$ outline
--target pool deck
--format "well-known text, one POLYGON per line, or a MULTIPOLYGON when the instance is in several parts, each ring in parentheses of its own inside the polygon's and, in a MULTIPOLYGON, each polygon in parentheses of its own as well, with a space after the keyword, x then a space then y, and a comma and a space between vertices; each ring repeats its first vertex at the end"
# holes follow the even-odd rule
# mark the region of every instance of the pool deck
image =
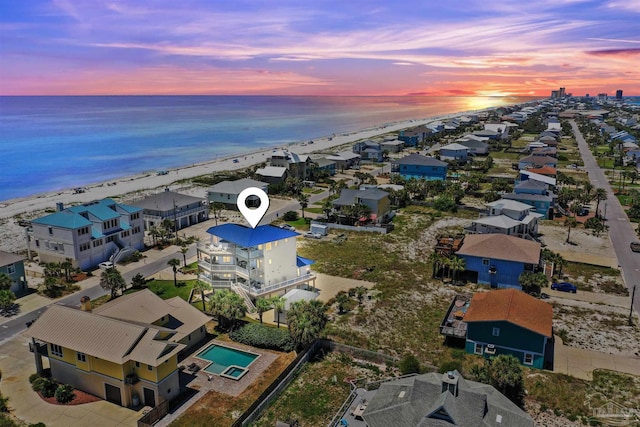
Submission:
POLYGON ((258 349, 233 342, 229 342, 213 339, 195 351, 189 356, 181 361, 180 365, 184 365, 185 369, 182 372, 181 378, 184 377, 187 382, 186 387, 203 391, 213 390, 225 394, 233 396, 238 396, 274 362, 278 358, 277 354, 270 352, 266 350, 258 349), (238 380, 223 377, 204 371, 204 369, 210 362, 195 356, 213 344, 260 355, 248 366, 248 372, 238 380), (186 368, 194 362, 200 369, 196 374, 192 373, 186 368))

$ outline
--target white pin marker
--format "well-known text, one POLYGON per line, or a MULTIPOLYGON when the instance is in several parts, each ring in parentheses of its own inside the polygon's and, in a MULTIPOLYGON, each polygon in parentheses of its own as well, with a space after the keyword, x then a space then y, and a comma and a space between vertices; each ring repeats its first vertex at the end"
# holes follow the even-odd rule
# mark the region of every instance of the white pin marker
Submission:
POLYGON ((267 194, 262 189, 255 187, 250 187, 243 190, 237 197, 237 206, 239 210, 252 227, 255 228, 263 218, 269 207, 269 199, 267 194), (246 206, 246 199, 251 196, 257 196, 260 200, 260 206, 256 208, 250 208, 246 206))

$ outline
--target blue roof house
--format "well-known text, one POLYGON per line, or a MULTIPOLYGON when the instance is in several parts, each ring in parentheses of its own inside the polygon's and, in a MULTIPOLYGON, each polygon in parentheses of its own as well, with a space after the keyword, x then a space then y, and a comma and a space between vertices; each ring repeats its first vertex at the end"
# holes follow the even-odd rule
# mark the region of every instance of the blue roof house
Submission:
POLYGON ((272 295, 283 295, 286 291, 294 288, 307 289, 315 283, 315 276, 309 268, 313 261, 296 255, 296 238, 298 233, 269 225, 263 225, 253 228, 237 224, 222 224, 208 229, 207 233, 211 236, 209 242, 198 243, 197 252, 200 279, 212 285, 214 289, 231 288, 244 297, 251 310, 254 298, 272 295))
POLYGON ((392 173, 396 173, 406 179, 416 178, 414 179, 437 180, 445 180, 447 175, 448 165, 447 163, 432 157, 424 156, 414 153, 401 159, 396 160, 392 162, 392 173))
POLYGON ((65 208, 59 203, 58 212, 33 220, 30 241, 34 243, 40 262, 61 262, 68 258, 72 260, 74 266, 85 270, 90 269, 105 261, 116 262, 136 250, 144 249, 144 230, 143 209, 136 207, 117 203, 109 198, 102 200, 65 208))
POLYGON ((465 236, 462 246, 455 254, 465 260, 467 276, 479 284, 489 285, 493 288, 505 288, 509 287, 520 288, 519 279, 520 274, 525 271, 534 271, 540 262, 541 245, 536 242, 503 234, 474 234, 465 236))

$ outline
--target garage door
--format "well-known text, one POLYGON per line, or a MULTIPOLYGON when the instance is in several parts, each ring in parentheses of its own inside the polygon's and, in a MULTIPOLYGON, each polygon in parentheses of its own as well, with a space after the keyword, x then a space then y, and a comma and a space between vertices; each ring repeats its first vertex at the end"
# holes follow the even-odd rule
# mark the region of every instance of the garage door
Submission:
POLYGON ((122 401, 120 388, 112 385, 110 384, 105 383, 105 390, 106 400, 110 402, 115 403, 121 406, 122 406, 122 401))

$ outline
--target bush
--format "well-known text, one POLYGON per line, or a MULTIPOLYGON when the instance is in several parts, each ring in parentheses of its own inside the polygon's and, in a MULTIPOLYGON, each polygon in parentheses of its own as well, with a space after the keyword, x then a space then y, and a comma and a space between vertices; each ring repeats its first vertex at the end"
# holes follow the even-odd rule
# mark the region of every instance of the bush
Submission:
POLYGON ((452 212, 457 212, 457 205, 454 199, 450 197, 446 196, 441 196, 436 198, 433 205, 435 209, 439 211, 452 212))
POLYGON ((46 398, 53 397, 57 388, 57 383, 53 380, 49 378, 42 378, 42 377, 34 380, 32 384, 32 389, 37 392, 41 392, 42 396, 46 398))
POLYGON ((413 373, 419 373, 421 368, 418 360, 413 354, 409 353, 399 362, 399 368, 402 375, 405 375, 413 373))
POLYGON ((287 329, 277 329, 261 324, 255 323, 251 323, 239 329, 230 333, 229 337, 233 340, 240 343, 260 348, 276 350, 286 352, 292 351, 295 347, 294 343, 287 329))
POLYGON ((56 400, 60 403, 67 403, 73 400, 75 396, 73 392, 74 388, 70 385, 66 384, 60 384, 55 391, 55 396, 56 400))
POLYGON ((294 221, 298 220, 298 213, 295 211, 287 211, 283 216, 283 220, 286 221, 294 221))
POLYGON ((456 369, 459 373, 462 369, 462 365, 460 361, 458 360, 451 360, 445 362, 441 364, 438 372, 443 373, 451 371, 456 371, 456 369))
POLYGON ((8 405, 9 397, 7 397, 0 395, 0 412, 8 412, 9 410, 8 405))
POLYGON ((34 373, 30 375, 28 379, 30 384, 34 384, 33 383, 36 379, 41 378, 40 374, 36 373, 34 373))

